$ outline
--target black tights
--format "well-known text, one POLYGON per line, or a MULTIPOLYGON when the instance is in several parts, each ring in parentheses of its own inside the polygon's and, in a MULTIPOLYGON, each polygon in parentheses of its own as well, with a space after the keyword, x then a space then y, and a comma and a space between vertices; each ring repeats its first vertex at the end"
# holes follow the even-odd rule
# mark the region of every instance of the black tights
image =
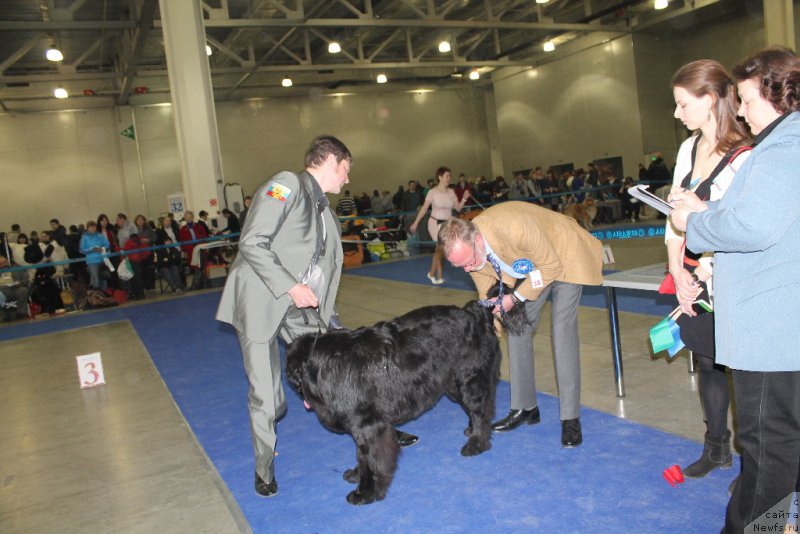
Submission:
POLYGON ((729 386, 724 366, 715 364, 713 358, 697 354, 700 372, 700 392, 706 419, 708 435, 712 437, 722 437, 726 434, 728 418, 727 414, 730 401, 729 386))

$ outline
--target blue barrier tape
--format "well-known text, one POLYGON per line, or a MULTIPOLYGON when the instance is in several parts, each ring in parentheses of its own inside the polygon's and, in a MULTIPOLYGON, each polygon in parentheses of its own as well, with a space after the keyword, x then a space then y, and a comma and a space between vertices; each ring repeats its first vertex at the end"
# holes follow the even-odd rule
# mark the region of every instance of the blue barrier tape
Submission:
MULTIPOLYGON (((110 252, 103 254, 103 257, 111 258, 115 257, 126 256, 139 253, 143 251, 153 251, 179 247, 190 244, 198 244, 226 240, 232 237, 236 237, 240 235, 239 233, 232 233, 222 235, 209 237, 209 238, 178 242, 167 245, 157 245, 149 247, 136 249, 128 251, 110 252)), ((86 257, 78 258, 44 263, 40 263, 22 266, 17 266, 0 269, 0 273, 25 271, 45 267, 52 267, 77 263, 86 262, 86 257)))

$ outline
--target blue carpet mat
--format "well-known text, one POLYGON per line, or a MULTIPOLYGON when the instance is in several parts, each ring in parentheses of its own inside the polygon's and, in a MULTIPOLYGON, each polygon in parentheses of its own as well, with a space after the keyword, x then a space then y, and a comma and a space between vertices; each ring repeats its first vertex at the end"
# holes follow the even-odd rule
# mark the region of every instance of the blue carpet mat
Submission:
MULTIPOLYGON (((279 495, 269 500, 257 497, 253 490, 253 466, 247 410, 247 384, 234 331, 212 319, 220 293, 208 293, 190 297, 12 326, 0 330, 0 339, 6 340, 126 319, 132 322, 186 419, 232 493, 255 532, 480 532, 492 530, 506 532, 716 532, 723 523, 727 486, 735 475, 734 470, 717 471, 702 480, 691 480, 673 489, 662 479, 661 471, 673 463, 684 465, 697 457, 701 447, 694 442, 585 408, 582 415, 585 444, 575 449, 561 449, 557 399, 539 394, 543 423, 493 437, 493 449, 473 459, 460 456, 466 417, 458 406, 445 399, 403 429, 421 435, 420 443, 402 452, 396 476, 385 501, 364 507, 353 507, 344 501, 352 486, 341 479, 343 471, 355 464, 355 449, 350 437, 326 432, 313 413, 306 412, 296 394, 287 386, 288 415, 280 422, 276 475, 280 485, 279 495)), ((509 395, 508 383, 499 383, 497 414, 508 411, 509 395)))
MULTIPOLYGON (((360 267, 346 270, 345 274, 421 284, 434 288, 441 287, 475 292, 475 288, 469 275, 461 269, 456 269, 446 262, 443 275, 445 283, 440 286, 432 286, 426 275, 430 271, 431 255, 415 256, 399 261, 370 263, 360 267)), ((631 312, 659 316, 663 317, 673 311, 676 305, 674 296, 657 294, 651 291, 618 289, 616 293, 619 311, 631 312)), ((581 305, 598 308, 607 308, 606 293, 605 288, 598 286, 584 286, 581 305)), ((615 272, 610 270, 605 273, 615 272)))

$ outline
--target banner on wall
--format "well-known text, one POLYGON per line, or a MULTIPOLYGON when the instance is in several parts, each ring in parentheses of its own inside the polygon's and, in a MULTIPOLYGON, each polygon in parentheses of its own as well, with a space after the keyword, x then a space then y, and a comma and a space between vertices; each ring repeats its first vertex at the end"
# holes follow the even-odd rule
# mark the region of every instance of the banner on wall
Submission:
POLYGON ((185 210, 185 202, 183 192, 168 194, 167 197, 168 208, 170 213, 176 215, 175 219, 179 219, 179 215, 181 215, 185 210))

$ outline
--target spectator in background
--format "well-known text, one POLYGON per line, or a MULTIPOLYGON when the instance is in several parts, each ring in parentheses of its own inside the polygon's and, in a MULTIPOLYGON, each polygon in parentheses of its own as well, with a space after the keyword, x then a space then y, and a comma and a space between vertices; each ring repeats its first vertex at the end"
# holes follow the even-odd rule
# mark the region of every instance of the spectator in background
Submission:
MULTIPOLYGON (((183 293, 184 287, 180 274, 181 261, 182 261, 180 249, 177 247, 169 247, 156 250, 156 262, 158 270, 171 289, 173 293, 183 293)), ((164 244, 166 246, 171 245, 174 241, 167 235, 164 244)), ((230 218, 236 219, 235 215, 231 213, 230 218)))
POLYGON ((495 202, 500 202, 508 200, 509 187, 505 180, 503 176, 497 176, 492 186, 492 200, 495 202))
MULTIPOLYGON (((80 251, 80 242, 82 234, 79 231, 77 225, 71 225, 66 238, 65 249, 68 259, 74 260, 85 257, 80 251)), ((88 273, 85 262, 74 262, 69 265, 69 269, 75 280, 86 281, 88 277, 88 273)))
POLYGON ((350 190, 345 190, 344 194, 337 203, 335 212, 336 211, 337 215, 342 216, 348 216, 355 215, 357 211, 356 204, 354 200, 350 195, 350 190))
POLYGON ((250 207, 252 203, 252 196, 246 196, 244 199, 244 207, 240 213, 238 219, 240 228, 244 228, 245 220, 249 211, 250 207))
POLYGON ((473 186, 468 182, 466 177, 464 173, 461 173, 459 176, 454 188, 458 201, 461 202, 464 195, 465 191, 469 191, 468 198, 474 197, 475 192, 473 186))
MULTIPOLYGON (((54 267, 50 266, 43 266, 36 269, 33 282, 31 294, 32 300, 41 306, 43 312, 52 314, 57 310, 64 307, 60 297, 60 290, 52 278, 56 272, 54 267)), ((25 260, 28 264, 33 265, 44 263, 46 261, 45 252, 51 252, 50 247, 43 247, 40 243, 38 237, 30 239, 32 240, 25 249, 25 260)))
POLYGON ((638 165, 638 180, 641 181, 645 181, 647 177, 647 171, 644 165, 640 163, 638 165))
POLYGON ((11 231, 5 234, 8 243, 17 243, 17 238, 21 232, 20 225, 15 223, 11 225, 11 231))
POLYGON ((635 185, 632 177, 628 176, 624 180, 619 192, 624 219, 634 221, 640 221, 640 216, 641 204, 639 201, 628 194, 628 190, 635 185))
MULTIPOLYGON (((28 300, 30 292, 30 281, 26 271, 15 271, 0 273, 0 292, 3 296, 5 301, 0 311, 3 315, 3 319, 7 321, 20 317, 29 316, 28 300)), ((14 265, 4 256, 0 255, 0 269, 5 269, 14 265)))
MULTIPOLYGON (((109 218, 106 214, 102 213, 97 218, 97 232, 105 236, 109 244, 109 251, 114 252, 119 250, 119 244, 117 240, 116 226, 110 224, 109 218)), ((111 263, 115 263, 113 259, 111 263)))
POLYGON ((86 266, 89 273, 90 281, 90 287, 97 289, 104 290, 107 285, 105 280, 101 278, 100 273, 103 263, 103 250, 109 251, 110 245, 105 235, 98 232, 97 224, 93 221, 89 221, 86 226, 86 232, 81 236, 80 240, 79 251, 86 256, 86 266))
POLYGON ((203 227, 207 235, 211 235, 214 233, 211 228, 208 224, 208 212, 202 209, 198 214, 197 224, 203 227))
POLYGON ((400 207, 401 211, 406 212, 412 212, 414 216, 418 207, 421 206, 424 201, 424 197, 416 181, 410 180, 408 183, 408 189, 404 192, 400 207))
POLYGON ((476 187, 476 200, 479 202, 489 202, 492 197, 493 183, 488 181, 485 176, 481 175, 478 180, 476 187))
POLYGON ((528 185, 522 173, 515 174, 509 189, 508 198, 511 200, 516 200, 521 201, 533 196, 528 187, 528 185))
POLYGON ((132 234, 137 233, 135 225, 128 221, 127 216, 123 213, 118 213, 116 221, 117 231, 117 239, 119 248, 124 250, 126 242, 132 234))
MULTIPOLYGON (((544 174, 541 167, 536 167, 525 180, 528 187, 528 190, 531 196, 538 197, 542 194, 542 185, 544 178, 544 174)), ((541 205, 543 201, 539 198, 536 198, 533 202, 541 205)))
POLYGON ((371 211, 371 200, 366 192, 362 192, 362 193, 356 200, 357 209, 359 215, 364 215, 371 211))
POLYGON ((398 188, 397 192, 393 195, 392 200, 393 208, 396 210, 400 210, 402 203, 402 199, 404 191, 404 188, 401 184, 398 188))
POLYGON ((29 245, 28 236, 24 233, 19 233, 15 242, 9 242, 9 246, 12 256, 11 261, 18 266, 25 266, 29 264, 25 260, 25 248, 29 245))
POLYGON ((549 195, 544 200, 545 204, 553 211, 558 211, 559 202, 560 202, 558 194, 560 192, 559 187, 559 182, 555 172, 552 168, 546 172, 545 177, 542 183, 542 193, 545 195, 549 195))
POLYGON ((64 246, 67 233, 65 227, 61 225, 58 219, 54 218, 49 221, 51 229, 51 238, 63 247, 64 246))
MULTIPOLYGON (((226 233, 235 234, 239 234, 241 230, 238 219, 233 212, 226 208, 221 211, 223 216, 227 221, 227 226, 219 233, 228 234, 226 233)), ((239 237, 237 235, 232 238, 233 241, 238 241, 239 237)))
POLYGON ((664 185, 671 184, 672 179, 672 175, 665 163, 661 154, 657 153, 647 170, 646 176, 651 185, 650 189, 654 191, 658 188, 664 185))
MULTIPOLYGON (((141 244, 144 248, 155 246, 158 240, 156 233, 150 225, 144 215, 140 214, 135 217, 134 224, 141 244)), ((155 272, 154 259, 152 254, 148 254, 146 258, 141 263, 143 282, 145 289, 151 290, 155 288, 155 272)))
MULTIPOLYGON (((57 241, 53 237, 54 233, 50 231, 42 231, 40 235, 40 243, 44 248, 43 252, 45 257, 44 260, 47 262, 62 262, 69 259, 65 248, 57 241)), ((65 270, 65 265, 61 264, 54 267, 55 271, 52 276, 63 277, 65 270)))
POLYGON ((206 239, 208 235, 203 228, 194 222, 193 212, 187 210, 184 214, 185 225, 180 230, 179 235, 179 239, 182 244, 181 248, 186 255, 193 274, 192 279, 192 289, 200 289, 203 284, 203 275, 202 270, 197 267, 191 265, 194 250, 197 244, 193 241, 206 239))
POLYGON ((599 184, 599 179, 600 177, 599 172, 594 163, 587 163, 587 168, 586 183, 588 187, 597 187, 599 184))
POLYGON ((148 245, 143 242, 137 233, 132 233, 125 243, 123 250, 128 253, 126 257, 130 262, 133 274, 133 277, 128 281, 130 285, 129 294, 130 300, 140 300, 145 298, 145 291, 143 270, 143 266, 151 256, 150 250, 141 250, 147 248, 148 245))
POLYGON ((585 180, 586 176, 583 169, 576 170, 570 187, 573 192, 573 196, 576 203, 580 203, 585 200, 586 194, 583 190, 586 186, 585 180))

